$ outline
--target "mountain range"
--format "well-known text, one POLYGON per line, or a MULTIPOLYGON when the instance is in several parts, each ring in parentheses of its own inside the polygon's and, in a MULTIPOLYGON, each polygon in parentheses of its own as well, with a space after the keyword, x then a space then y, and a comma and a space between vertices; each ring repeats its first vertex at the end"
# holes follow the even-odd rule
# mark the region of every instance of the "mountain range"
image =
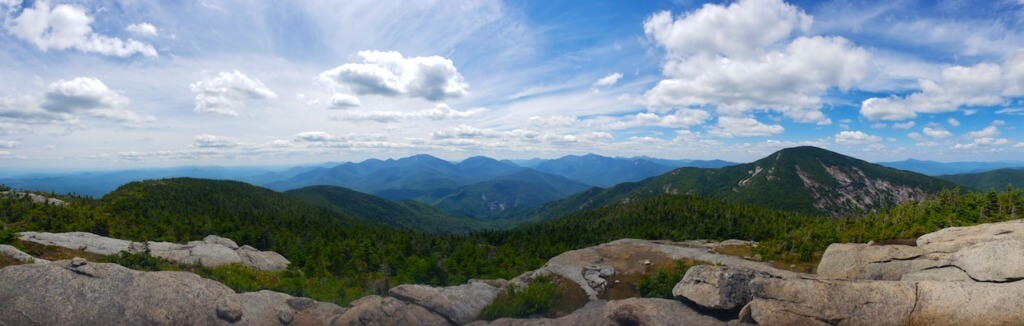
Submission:
POLYGON ((904 161, 884 162, 877 163, 892 168, 911 171, 933 176, 970 173, 978 173, 1007 168, 1013 168, 1024 169, 1024 162, 1018 161, 988 162, 940 162, 924 160, 909 159, 904 161))

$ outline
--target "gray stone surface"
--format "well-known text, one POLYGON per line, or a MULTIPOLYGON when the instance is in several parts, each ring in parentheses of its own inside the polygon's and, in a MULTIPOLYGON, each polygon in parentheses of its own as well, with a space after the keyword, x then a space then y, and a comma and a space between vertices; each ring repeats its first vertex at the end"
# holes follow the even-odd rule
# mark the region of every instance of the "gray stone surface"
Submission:
POLYGON ((140 242, 135 242, 105 237, 86 232, 49 233, 43 232, 22 232, 17 236, 21 241, 85 251, 91 253, 102 255, 112 255, 121 251, 140 252, 145 248, 145 244, 140 242))
POLYGON ((743 310, 740 320, 750 320, 763 325, 909 325, 911 313, 914 309, 916 294, 916 284, 909 282, 887 281, 854 281, 795 279, 756 278, 750 282, 753 299, 743 310))
POLYGON ((622 300, 608 301, 597 301, 566 316, 555 319, 508 319, 499 319, 492 322, 477 322, 472 325, 519 326, 517 325, 565 325, 569 326, 596 325, 725 325, 726 323, 712 317, 702 315, 686 306, 679 301, 663 299, 643 298, 631 298, 622 300))
POLYGON ((238 294, 222 284, 185 272, 138 272, 115 264, 80 262, 76 264, 66 260, 47 264, 9 266, 0 270, 0 321, 0 325, 226 325, 234 321, 236 325, 281 325, 281 315, 292 315, 293 324, 307 325, 324 323, 344 312, 343 308, 328 303, 314 302, 300 311, 291 308, 286 302, 293 297, 281 293, 266 291, 238 294))
POLYGON ((1018 282, 1002 284, 997 283, 951 282, 920 282, 918 286, 918 298, 911 322, 915 325, 1024 325, 1024 282, 1018 282))
POLYGON ((501 290, 495 287, 482 282, 472 282, 462 285, 446 287, 433 287, 425 285, 407 284, 390 289, 389 294, 395 298, 403 301, 421 306, 445 318, 452 323, 461 325, 469 323, 477 319, 482 309, 493 302, 501 290))
POLYGON ((728 310, 742 307, 751 300, 749 285, 750 281, 756 277, 770 277, 769 275, 751 270, 742 268, 722 266, 698 265, 690 268, 679 283, 675 286, 672 293, 677 297, 684 297, 697 304, 707 308, 728 310))
POLYGON ((417 305, 404 302, 394 298, 371 295, 352 302, 347 310, 342 314, 335 317, 330 321, 330 325, 420 325, 424 326, 443 325, 451 325, 446 319, 417 305))

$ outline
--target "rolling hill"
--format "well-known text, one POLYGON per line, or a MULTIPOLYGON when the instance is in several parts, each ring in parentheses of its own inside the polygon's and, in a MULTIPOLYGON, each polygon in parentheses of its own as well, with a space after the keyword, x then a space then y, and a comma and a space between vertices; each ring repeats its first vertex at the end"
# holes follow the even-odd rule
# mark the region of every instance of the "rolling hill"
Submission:
POLYGON ((624 158, 616 157, 607 157, 594 154, 588 154, 583 156, 569 155, 557 159, 540 161, 527 161, 535 170, 561 176, 593 186, 607 187, 626 182, 633 182, 659 175, 680 167, 719 167, 733 164, 728 162, 718 160, 710 161, 680 160, 668 160, 645 157, 624 158))
POLYGON ((284 192, 286 195, 363 220, 378 223, 395 227, 432 233, 466 233, 490 228, 484 223, 467 217, 451 214, 423 203, 409 200, 396 202, 375 196, 336 186, 312 186, 284 192))
POLYGON ((446 189, 434 190, 415 199, 429 204, 442 210, 456 214, 469 216, 478 219, 491 219, 497 216, 513 211, 520 211, 537 207, 545 203, 570 196, 588 188, 585 184, 557 176, 543 173, 529 169, 523 169, 518 172, 491 180, 475 183, 450 190, 446 189))
POLYGON ((1000 191, 1011 185, 1015 188, 1020 188, 1024 187, 1024 169, 1010 169, 1001 169, 985 172, 948 175, 944 175, 938 176, 938 178, 981 191, 993 190, 1000 191))
POLYGON ((576 211, 666 194, 679 195, 686 194, 707 196, 732 202, 803 213, 837 217, 890 207, 909 200, 920 200, 945 188, 956 188, 956 184, 916 173, 889 168, 815 147, 795 147, 781 150, 755 162, 716 169, 680 168, 665 174, 638 182, 621 184, 604 190, 592 190, 543 206, 533 213, 536 220, 548 219, 576 211))
POLYGON ((1024 168, 1024 162, 1014 162, 1010 161, 1004 162, 940 162, 924 160, 908 159, 909 160, 890 162, 880 162, 877 164, 897 169, 911 171, 933 176, 985 172, 999 169, 1012 168, 1024 168))

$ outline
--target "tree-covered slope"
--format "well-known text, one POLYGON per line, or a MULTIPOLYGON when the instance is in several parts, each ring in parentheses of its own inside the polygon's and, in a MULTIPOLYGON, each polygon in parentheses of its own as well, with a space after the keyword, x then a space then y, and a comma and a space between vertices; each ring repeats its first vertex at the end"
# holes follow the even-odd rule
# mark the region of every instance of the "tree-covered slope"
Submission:
POLYGON ((956 184, 916 173, 889 168, 815 147, 797 147, 781 150, 755 162, 716 169, 682 168, 635 183, 620 184, 598 193, 588 192, 546 205, 535 213, 538 219, 550 218, 583 208, 591 208, 666 194, 673 195, 692 194, 763 207, 832 217, 847 216, 894 206, 909 200, 920 200, 943 189, 957 187, 956 184))
POLYGON ((453 189, 439 189, 417 197, 416 200, 430 204, 442 210, 483 220, 492 219, 505 213, 534 208, 546 203, 573 195, 588 188, 585 184, 561 177, 527 169, 523 169, 516 173, 495 179, 472 184, 453 189))
POLYGON ((396 202, 375 196, 336 186, 311 186, 284 192, 285 194, 312 204, 331 209, 353 217, 394 227, 403 228, 431 233, 464 233, 489 228, 484 223, 467 217, 455 215, 438 209, 426 204, 409 200, 396 202))
POLYGON ((947 175, 938 176, 938 178, 952 182, 971 188, 981 190, 991 190, 989 189, 1001 190, 1011 185, 1019 188, 1024 186, 1024 169, 1000 169, 991 171, 979 173, 971 173, 947 175))

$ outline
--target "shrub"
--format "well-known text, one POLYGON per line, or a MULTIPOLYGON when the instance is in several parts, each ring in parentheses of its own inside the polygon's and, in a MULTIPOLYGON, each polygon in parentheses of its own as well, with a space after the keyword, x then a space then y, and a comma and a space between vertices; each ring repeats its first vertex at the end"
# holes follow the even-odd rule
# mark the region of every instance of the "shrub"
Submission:
POLYGON ((151 251, 147 248, 146 250, 140 253, 132 253, 125 251, 120 252, 107 258, 107 261, 111 263, 115 263, 131 269, 142 271, 158 271, 163 270, 162 265, 165 263, 159 258, 151 255, 151 251))
POLYGON ((544 277, 538 277, 525 287, 520 287, 515 285, 511 285, 495 299, 493 303, 482 310, 480 319, 491 320, 506 317, 521 318, 542 315, 548 312, 554 302, 560 298, 561 294, 557 285, 548 278, 544 277))
POLYGON ((684 261, 677 261, 675 267, 671 268, 660 270, 653 276, 643 275, 638 285, 637 290, 642 297, 673 299, 672 291, 674 287, 682 278, 691 266, 684 261))

